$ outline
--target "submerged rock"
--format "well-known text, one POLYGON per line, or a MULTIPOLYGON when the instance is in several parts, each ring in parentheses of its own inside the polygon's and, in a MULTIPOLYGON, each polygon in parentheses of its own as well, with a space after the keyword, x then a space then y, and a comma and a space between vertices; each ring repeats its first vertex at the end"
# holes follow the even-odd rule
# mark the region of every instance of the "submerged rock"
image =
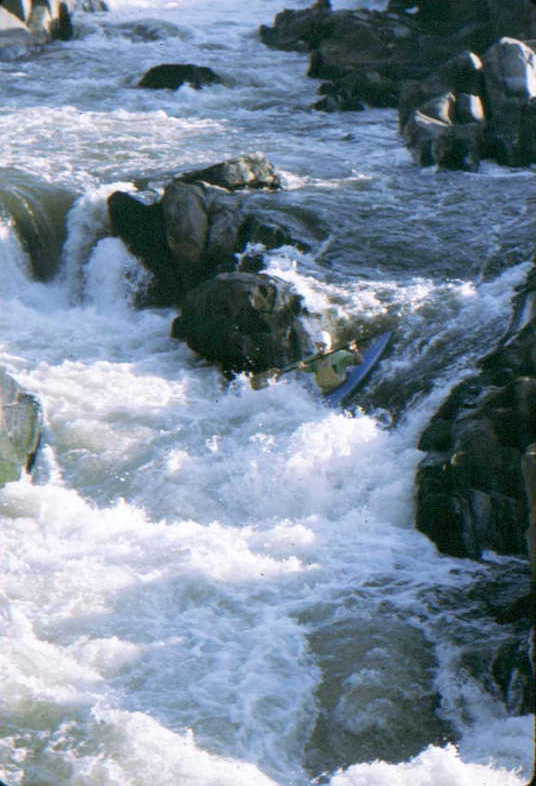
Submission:
POLYGON ((25 392, 5 370, 0 367, 0 486, 19 479, 23 471, 31 468, 41 437, 41 411, 38 401, 31 395, 25 392))

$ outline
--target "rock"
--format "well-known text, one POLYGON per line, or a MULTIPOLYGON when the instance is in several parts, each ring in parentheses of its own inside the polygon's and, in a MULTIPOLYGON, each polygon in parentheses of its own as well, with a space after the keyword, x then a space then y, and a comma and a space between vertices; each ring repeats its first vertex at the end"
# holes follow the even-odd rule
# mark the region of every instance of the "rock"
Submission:
POLYGON ((330 24, 324 28, 324 34, 317 43, 312 54, 308 74, 312 77, 327 79, 339 79, 367 64, 374 65, 387 59, 386 51, 387 37, 382 26, 375 23, 377 19, 364 13, 338 12, 331 15, 330 24))
POLYGON ((465 51, 444 63, 442 67, 433 72, 425 79, 419 81, 413 80, 407 81, 401 86, 399 108, 399 124, 402 131, 410 118, 414 110, 418 109, 426 114, 425 106, 447 95, 453 96, 455 103, 460 94, 465 94, 481 96, 483 91, 482 60, 473 52, 465 51))
POLYGON ((150 204, 146 204, 130 194, 115 192, 108 198, 108 208, 113 232, 121 238, 132 252, 154 276, 145 299, 140 300, 140 305, 180 305, 185 294, 191 289, 220 273, 248 269, 260 270, 259 243, 265 250, 292 243, 306 252, 311 247, 305 238, 316 237, 323 241, 329 230, 323 232, 316 218, 312 218, 312 226, 307 225, 307 211, 300 210, 296 216, 284 203, 279 209, 274 208, 272 191, 279 187, 279 179, 273 167, 261 153, 254 153, 206 168, 181 174, 166 185, 161 201, 150 204), (207 181, 227 185, 210 185, 207 181), (249 246, 257 246, 250 253, 249 246), (241 194, 232 193, 240 188, 241 194))
POLYGON ((272 27, 262 25, 259 31, 262 42, 268 46, 283 50, 298 51, 308 51, 314 47, 323 33, 323 23, 331 18, 331 10, 329 4, 323 3, 316 3, 313 7, 302 10, 285 10, 277 14, 272 27))
POLYGON ((207 85, 216 84, 221 84, 222 80, 213 70, 207 67, 188 64, 161 64, 148 70, 137 85, 142 88, 161 89, 169 89, 176 90, 186 83, 197 90, 207 85))
POLYGON ((31 468, 41 437, 41 411, 37 400, 31 395, 25 392, 5 370, 0 368, 0 485, 19 479, 23 471, 31 468))
POLYGON ((4 47, 9 44, 11 38, 15 45, 19 42, 26 42, 30 39, 30 34, 28 29, 22 20, 16 15, 11 13, 0 5, 0 46, 4 47))
MULTIPOLYGON (((477 171, 480 163, 480 153, 482 138, 482 129, 479 123, 454 124, 437 119, 416 111, 411 119, 405 126, 403 135, 407 145, 415 161, 421 166, 437 165, 441 169, 459 169, 469 171, 477 171)), ((444 113, 455 111, 448 101, 444 105, 444 113)))
POLYGON ((190 183, 202 181, 232 191, 245 188, 262 189, 277 189, 281 187, 281 181, 273 166, 262 153, 252 153, 222 162, 204 169, 187 172, 180 175, 180 180, 186 183, 190 183))
POLYGON ((536 130, 534 106, 536 99, 536 53, 523 42, 508 38, 503 38, 487 51, 484 57, 484 74, 486 94, 487 122, 487 139, 492 156, 501 163, 511 166, 524 166, 534 161, 534 146, 531 140, 536 130))
POLYGON ((3 0, 1 5, 5 10, 14 15, 24 22, 28 19, 32 8, 32 0, 3 0))
POLYGON ((58 4, 55 16, 47 4, 34 4, 26 25, 36 41, 44 43, 52 39, 68 40, 72 38, 73 34, 73 27, 69 10, 65 1, 58 4))
POLYGON ((5 0, 0 7, 0 58, 7 59, 13 59, 27 55, 52 39, 57 38, 67 40, 73 36, 72 15, 75 5, 74 0, 11 0, 5 0))
POLYGON ((62 247, 66 237, 66 217, 76 197, 72 191, 43 181, 25 172, 10 168, 0 168, 0 205, 3 211, 11 217, 22 246, 30 258, 33 276, 38 280, 45 281, 51 280, 58 271, 61 260, 62 247))
POLYGON ((300 321, 300 317, 305 313, 301 298, 289 283, 264 274, 234 272, 221 274, 188 292, 182 304, 181 316, 175 320, 172 335, 185 340, 191 349, 209 360, 220 364, 224 372, 230 374, 244 371, 259 372, 275 366, 281 367, 300 358, 311 349, 309 338, 300 321))
POLYGON ((120 237, 130 250, 152 274, 152 279, 147 292, 141 304, 145 305, 166 306, 177 305, 181 300, 183 289, 182 280, 178 270, 174 264, 167 242, 163 211, 162 206, 159 202, 147 205, 127 193, 118 191, 108 197, 108 207, 113 232, 120 237))
POLYGON ((523 476, 529 511, 529 525, 526 532, 527 549, 531 566, 531 570, 533 585, 533 592, 536 588, 536 441, 528 446, 523 457, 523 476))
POLYGON ((521 330, 505 338, 499 347, 481 362, 479 375, 463 382, 453 390, 421 437, 419 448, 428 452, 417 473, 417 527, 434 541, 440 550, 451 555, 479 559, 483 550, 490 549, 499 553, 522 555, 528 553, 525 532, 529 527, 526 494, 521 471, 522 459, 531 444, 536 443, 536 320, 530 320, 521 330))
POLYGON ((188 183, 177 177, 166 187, 162 200, 162 204, 167 244, 183 285, 183 291, 187 291, 221 270, 234 268, 236 261, 237 242, 241 219, 239 202, 224 190, 201 183, 188 183))

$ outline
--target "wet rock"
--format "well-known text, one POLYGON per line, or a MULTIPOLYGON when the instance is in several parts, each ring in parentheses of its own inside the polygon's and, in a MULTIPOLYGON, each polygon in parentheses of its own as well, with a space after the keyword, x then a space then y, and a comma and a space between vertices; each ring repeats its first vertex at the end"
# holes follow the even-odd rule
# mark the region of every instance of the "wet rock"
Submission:
POLYGON ((167 240, 162 206, 159 202, 147 205, 129 194, 119 191, 113 193, 108 199, 108 208, 113 232, 120 237, 129 249, 153 275, 147 291, 140 303, 144 305, 166 306, 177 305, 182 297, 183 285, 180 275, 174 264, 167 240))
POLYGON ((66 235, 65 223, 67 214, 73 203, 76 196, 72 191, 46 182, 23 171, 10 168, 0 168, 0 211, 11 218, 22 246, 29 256, 34 277, 39 280, 46 281, 52 279, 58 271, 61 260, 61 254, 66 235))
POLYGON ((484 73, 486 96, 487 137, 491 155, 501 163, 511 166, 523 166, 534 161, 534 145, 532 141, 536 128, 536 53, 523 42, 508 38, 503 38, 487 51, 484 58, 484 73))
POLYGON ((213 70, 208 67, 200 66, 189 64, 161 64, 148 70, 137 85, 142 88, 159 89, 169 89, 176 90, 184 84, 188 84, 191 88, 200 89, 205 86, 213 84, 221 84, 222 80, 213 70))
POLYGON ((0 486, 19 479, 23 471, 31 468, 41 437, 41 412, 39 404, 33 396, 25 392, 5 370, 0 368, 0 486))
POLYGON ((311 349, 309 338, 299 319, 305 313, 301 298, 289 283, 265 274, 236 272, 221 274, 188 292, 182 304, 181 316, 176 319, 173 326, 172 336, 185 340, 190 348, 210 361, 219 363, 224 371, 231 374, 242 371, 259 372, 276 366, 280 367, 301 357, 311 349))
POLYGON ((308 251, 311 246, 302 238, 319 233, 318 222, 310 230, 302 216, 298 219, 285 209, 275 210, 271 201, 280 182, 272 165, 262 154, 256 153, 229 160, 205 169, 183 173, 166 184, 161 201, 146 204, 135 196, 116 191, 108 198, 108 208, 113 232, 120 237, 153 277, 146 295, 141 297, 140 305, 180 305, 187 292, 220 273, 263 268, 259 256, 259 245, 264 250, 291 244, 308 251))
POLYGON ((329 4, 321 3, 315 3, 311 8, 300 10, 284 10, 276 15, 273 27, 262 25, 259 30, 261 39, 265 45, 278 49, 294 51, 308 51, 313 48, 324 34, 323 24, 331 18, 331 10, 329 4))
MULTIPOLYGON (((417 473, 417 527, 434 541, 443 553, 479 559, 484 549, 490 549, 503 554, 527 554, 526 531, 529 525, 526 492, 521 470, 523 457, 530 445, 536 442, 536 319, 530 318, 505 337, 498 348, 481 361, 479 375, 463 382, 455 388, 421 436, 419 448, 428 452, 417 473)), ((525 304, 530 301, 532 278, 529 279, 520 299, 525 304)), ((520 310, 527 314, 526 308, 520 305, 520 310)))
POLYGON ((277 189, 281 187, 281 180, 270 161, 261 153, 252 153, 228 160, 209 167, 180 174, 180 180, 186 183, 190 183, 202 181, 232 191, 246 188, 257 189, 277 189))
POLYGON ((174 263, 179 270, 184 290, 188 290, 225 268, 233 269, 235 262, 235 255, 241 219, 239 202, 224 190, 201 183, 188 183, 179 178, 173 181, 166 187, 162 200, 162 207, 166 232, 166 238, 174 263))
POLYGON ((0 6, 0 57, 7 59, 25 54, 31 47, 33 43, 32 37, 27 27, 20 17, 0 6))

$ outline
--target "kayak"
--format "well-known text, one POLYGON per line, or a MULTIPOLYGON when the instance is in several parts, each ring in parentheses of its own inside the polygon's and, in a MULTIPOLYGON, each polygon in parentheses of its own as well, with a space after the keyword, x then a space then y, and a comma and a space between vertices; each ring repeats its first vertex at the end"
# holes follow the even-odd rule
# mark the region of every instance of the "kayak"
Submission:
POLYGON ((351 368, 345 381, 335 389, 323 395, 323 399, 329 406, 334 407, 342 406, 360 388, 383 355, 389 344, 394 331, 387 331, 375 339, 365 350, 360 350, 363 357, 363 362, 357 366, 351 368))

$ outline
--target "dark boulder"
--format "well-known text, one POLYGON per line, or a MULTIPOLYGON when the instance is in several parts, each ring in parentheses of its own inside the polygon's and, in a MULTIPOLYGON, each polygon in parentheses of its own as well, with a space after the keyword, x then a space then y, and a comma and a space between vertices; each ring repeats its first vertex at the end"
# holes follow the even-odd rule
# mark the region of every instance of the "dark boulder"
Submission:
POLYGON ((25 392, 5 370, 0 368, 0 486, 12 481, 18 480, 24 470, 30 471, 41 439, 42 419, 41 409, 35 397, 25 392))
MULTIPOLYGON (((482 360, 478 376, 464 381, 453 390, 422 435, 418 448, 428 452, 417 473, 417 527, 431 538, 441 551, 456 556, 480 557, 483 550, 490 549, 503 554, 526 554, 526 531, 528 527, 528 509, 521 468, 523 458, 529 446, 536 441, 536 320, 529 317, 527 321, 508 334, 495 351, 482 360)), ((522 311, 530 314, 532 278, 529 279, 521 300, 524 304, 522 311)))
MULTIPOLYGON (((454 124, 448 121, 429 116, 420 111, 415 111, 407 123, 403 132, 404 139, 415 161, 421 166, 437 165, 441 169, 457 169, 469 171, 477 171, 480 164, 482 141, 482 129, 480 123, 472 123, 454 124)), ((436 111, 440 115, 444 113, 455 112, 454 102, 447 98, 440 103, 434 101, 434 108, 430 111, 436 111)))
POLYGON ((277 189, 281 187, 281 180, 270 161, 261 153, 252 153, 228 160, 206 168, 183 173, 177 178, 186 183, 192 183, 202 181, 232 191, 246 188, 257 189, 277 189))
POLYGON ((108 209, 113 233, 120 237, 128 248, 143 264, 152 275, 151 281, 143 299, 143 305, 171 306, 177 304, 182 296, 183 284, 180 274, 173 262, 172 256, 167 243, 163 211, 162 206, 159 202, 147 205, 127 193, 116 191, 108 199, 108 209))
POLYGON ((185 83, 196 89, 200 89, 205 86, 215 84, 221 84, 222 80, 213 70, 208 67, 200 66, 189 64, 163 64, 154 67, 148 70, 139 82, 138 87, 156 89, 169 89, 176 90, 181 87, 185 83))
POLYGON ((300 10, 285 10, 277 14, 272 27, 262 25, 259 31, 262 42, 268 46, 282 50, 299 51, 308 51, 314 47, 324 35, 324 25, 331 17, 331 11, 329 3, 316 2, 311 8, 300 10))
POLYGON ((174 322, 172 336, 185 340, 190 348, 210 361, 219 363, 224 372, 232 374, 243 371, 259 372, 275 366, 281 367, 300 358, 310 350, 310 340, 299 319, 305 313, 301 298, 289 283, 264 274, 244 273, 236 272, 219 275, 188 292, 182 304, 181 315, 174 322))
POLYGON ((329 23, 324 26, 323 35, 315 47, 311 57, 308 76, 325 79, 339 79, 358 69, 390 60, 386 51, 386 46, 390 38, 383 25, 378 24, 379 19, 372 14, 341 11, 332 14, 329 23))

